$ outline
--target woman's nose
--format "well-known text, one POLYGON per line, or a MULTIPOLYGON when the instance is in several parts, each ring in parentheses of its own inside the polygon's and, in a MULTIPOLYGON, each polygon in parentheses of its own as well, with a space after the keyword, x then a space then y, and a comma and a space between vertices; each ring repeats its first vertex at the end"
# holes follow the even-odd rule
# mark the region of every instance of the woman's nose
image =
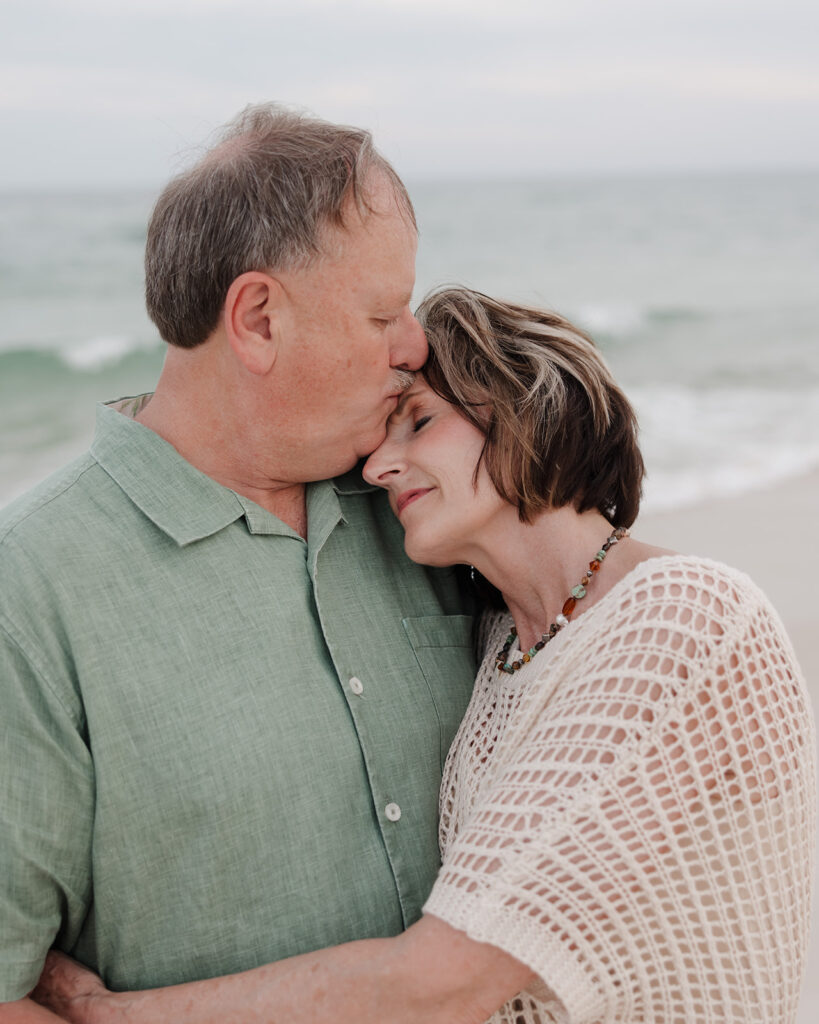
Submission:
POLYGON ((376 486, 387 487, 392 476, 400 472, 401 466, 396 447, 388 438, 369 456, 364 465, 362 472, 365 480, 372 485, 376 486))

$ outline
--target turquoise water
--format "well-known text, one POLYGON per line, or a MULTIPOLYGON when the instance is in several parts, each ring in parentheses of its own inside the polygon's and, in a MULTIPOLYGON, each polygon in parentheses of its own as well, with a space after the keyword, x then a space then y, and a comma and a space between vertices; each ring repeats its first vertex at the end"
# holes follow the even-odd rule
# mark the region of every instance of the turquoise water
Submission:
MULTIPOLYGON (((819 465, 819 174, 771 174, 681 178, 627 178, 475 183, 410 183, 421 230, 416 298, 437 283, 460 282, 493 294, 553 306, 591 330, 638 408, 649 472, 645 504, 653 508, 683 505, 711 495, 740 492, 819 465)), ((88 446, 96 401, 150 389, 161 367, 162 346, 142 307, 142 247, 152 194, 120 192, 87 194, 0 194, 0 504, 6 501, 88 446)))

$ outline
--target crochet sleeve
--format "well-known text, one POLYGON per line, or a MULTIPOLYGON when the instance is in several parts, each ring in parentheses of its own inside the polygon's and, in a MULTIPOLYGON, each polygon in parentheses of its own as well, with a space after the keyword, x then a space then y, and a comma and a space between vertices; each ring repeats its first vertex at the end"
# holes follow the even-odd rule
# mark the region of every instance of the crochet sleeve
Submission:
MULTIPOLYGON (((586 612, 560 650, 527 689, 509 730, 493 738, 472 727, 470 742, 461 745, 453 779, 483 758, 487 769, 472 804, 446 842, 443 867, 425 909, 475 939, 500 947, 532 968, 541 981, 530 992, 540 1010, 539 1020, 586 1022, 697 1020, 789 1021, 795 1013, 808 934, 814 827, 813 725, 803 682, 781 624, 758 590, 740 574, 690 560, 678 568, 647 570, 636 586, 586 612)), ((453 795, 442 792, 442 817, 453 795)))

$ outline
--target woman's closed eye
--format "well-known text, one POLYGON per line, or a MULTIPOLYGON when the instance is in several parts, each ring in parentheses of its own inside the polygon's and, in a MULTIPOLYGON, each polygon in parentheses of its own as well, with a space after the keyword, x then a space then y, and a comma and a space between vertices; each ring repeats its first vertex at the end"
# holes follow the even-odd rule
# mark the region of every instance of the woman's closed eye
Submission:
POLYGON ((413 432, 417 432, 432 418, 428 415, 421 417, 413 423, 413 432))

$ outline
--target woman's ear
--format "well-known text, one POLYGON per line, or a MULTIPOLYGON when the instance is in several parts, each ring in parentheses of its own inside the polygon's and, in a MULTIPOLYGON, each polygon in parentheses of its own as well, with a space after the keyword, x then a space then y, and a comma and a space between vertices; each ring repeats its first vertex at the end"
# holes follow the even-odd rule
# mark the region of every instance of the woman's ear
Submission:
POLYGON ((249 372, 261 376, 269 373, 275 363, 281 339, 281 321, 282 305, 286 300, 284 289, 276 279, 263 272, 250 271, 238 276, 231 284, 226 297, 224 311, 224 322, 228 341, 235 356, 249 372))

